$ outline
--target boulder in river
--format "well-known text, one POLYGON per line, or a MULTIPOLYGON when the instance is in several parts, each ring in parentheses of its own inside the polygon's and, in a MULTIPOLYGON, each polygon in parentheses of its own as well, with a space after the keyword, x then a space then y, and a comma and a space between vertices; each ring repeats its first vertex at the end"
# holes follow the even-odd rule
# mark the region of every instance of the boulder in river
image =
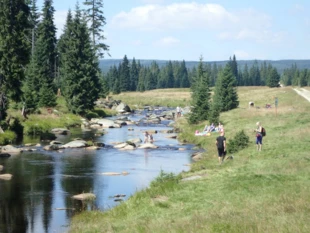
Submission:
POLYGON ((94 200, 96 198, 95 194, 91 193, 84 193, 80 194, 72 196, 73 199, 85 201, 90 200, 94 200))
POLYGON ((4 145, 6 146, 2 146, 1 149, 0 153, 7 154, 13 154, 11 153, 17 154, 21 152, 21 149, 15 147, 11 145, 4 145))
POLYGON ((12 176, 12 174, 0 174, 0 179, 5 180, 11 180, 12 176))

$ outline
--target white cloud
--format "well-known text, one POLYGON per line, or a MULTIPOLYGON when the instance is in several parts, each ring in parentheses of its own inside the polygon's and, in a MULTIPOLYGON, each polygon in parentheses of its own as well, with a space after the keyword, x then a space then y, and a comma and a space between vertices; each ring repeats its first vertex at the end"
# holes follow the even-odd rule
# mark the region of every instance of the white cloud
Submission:
POLYGON ((176 38, 172 37, 166 37, 162 38, 154 44, 161 46, 172 46, 176 45, 180 43, 180 40, 176 38))
POLYGON ((112 27, 128 28, 132 28, 140 30, 154 30, 177 29, 200 28, 211 28, 226 27, 228 23, 236 21, 236 17, 225 10, 221 5, 215 4, 182 3, 175 3, 168 5, 149 5, 133 8, 128 12, 122 12, 113 17, 112 22, 112 27))
POLYGON ((252 8, 244 9, 237 11, 229 11, 219 4, 201 4, 194 2, 191 3, 176 3, 168 5, 147 5, 133 8, 128 12, 122 12, 114 16, 111 22, 112 28, 127 28, 136 30, 159 31, 167 31, 172 32, 176 30, 189 30, 193 29, 200 30, 205 30, 201 32, 216 33, 219 39, 224 40, 253 40, 257 42, 275 42, 277 43, 283 40, 284 32, 274 32, 272 29, 272 19, 269 15, 259 12, 252 8))

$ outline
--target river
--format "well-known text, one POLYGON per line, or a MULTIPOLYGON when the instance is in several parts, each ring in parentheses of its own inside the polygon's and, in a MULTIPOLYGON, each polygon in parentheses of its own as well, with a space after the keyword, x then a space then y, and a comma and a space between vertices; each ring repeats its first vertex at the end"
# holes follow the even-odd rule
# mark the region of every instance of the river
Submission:
MULTIPOLYGON (((113 197, 118 194, 127 195, 122 199, 125 200, 136 192, 147 187, 154 178, 159 175, 160 171, 171 172, 176 174, 189 169, 187 165, 191 163, 192 145, 180 145, 176 139, 167 138, 168 134, 160 132, 169 129, 167 125, 170 121, 165 121, 160 124, 154 125, 143 124, 106 129, 106 134, 95 139, 98 142, 102 142, 108 145, 98 150, 92 151, 85 149, 66 149, 59 152, 44 151, 41 146, 34 152, 24 152, 19 155, 13 155, 8 158, 0 158, 0 163, 4 168, 0 174, 9 173, 13 175, 12 180, 0 180, 0 233, 60 233, 67 232, 72 217, 82 211, 95 210, 107 210, 119 204, 113 197), (131 138, 143 138, 144 130, 157 130, 158 134, 154 134, 155 144, 160 147, 156 149, 137 149, 129 151, 122 151, 113 148, 113 142, 123 142, 131 138), (73 195, 92 192, 97 196, 94 201, 86 204, 81 201, 72 199, 73 195), (104 176, 103 172, 122 172, 127 171, 129 175, 111 176, 104 176), (128 127, 134 129, 129 132, 128 127)), ((59 136, 56 140, 67 142, 73 138, 80 137, 84 139, 88 139, 93 136, 91 132, 84 132, 77 128, 70 129, 71 133, 67 136, 59 136)), ((143 116, 131 115, 132 120, 137 120, 143 116)))

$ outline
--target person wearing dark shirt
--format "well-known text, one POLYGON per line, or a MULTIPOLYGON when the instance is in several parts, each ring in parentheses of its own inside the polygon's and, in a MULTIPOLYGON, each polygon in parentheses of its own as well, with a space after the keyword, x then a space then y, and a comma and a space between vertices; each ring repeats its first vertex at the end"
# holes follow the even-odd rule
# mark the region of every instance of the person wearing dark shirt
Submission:
POLYGON ((226 153, 226 138, 224 136, 224 132, 222 132, 219 134, 221 135, 216 138, 216 144, 218 152, 218 157, 220 165, 222 163, 223 163, 226 153))

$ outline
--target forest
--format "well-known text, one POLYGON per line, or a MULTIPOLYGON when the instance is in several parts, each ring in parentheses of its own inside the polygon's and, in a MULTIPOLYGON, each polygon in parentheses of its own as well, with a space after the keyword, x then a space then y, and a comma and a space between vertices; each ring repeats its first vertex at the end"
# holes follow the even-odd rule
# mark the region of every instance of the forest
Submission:
POLYGON ((3 25, 0 30, 0 122, 6 118, 8 108, 13 106, 17 109, 22 109, 24 113, 30 114, 41 108, 56 106, 57 95, 62 95, 70 112, 81 115, 94 108, 94 103, 98 98, 107 96, 111 92, 115 94, 128 91, 143 91, 161 88, 190 88, 194 91, 197 80, 203 80, 201 76, 206 76, 208 88, 215 87, 222 77, 229 73, 234 80, 232 86, 260 86, 279 87, 279 82, 283 85, 310 86, 310 73, 307 68, 300 68, 294 63, 280 72, 270 61, 259 62, 255 61, 248 64, 243 61, 239 63, 234 55, 225 63, 206 63, 201 56, 198 62, 193 65, 193 61, 168 61, 164 62, 153 61, 149 64, 134 58, 130 62, 125 54, 121 62, 110 66, 105 73, 100 66, 102 60, 109 52, 109 46, 104 43, 105 38, 103 29, 106 23, 103 11, 103 2, 98 0, 84 0, 82 9, 77 2, 74 11, 68 10, 66 22, 62 33, 59 39, 56 38, 56 29, 54 21, 54 15, 55 11, 52 0, 45 0, 42 9, 38 9, 36 0, 1 0, 0 5, 0 24, 3 25), (229 66, 230 70, 225 69, 229 66))

